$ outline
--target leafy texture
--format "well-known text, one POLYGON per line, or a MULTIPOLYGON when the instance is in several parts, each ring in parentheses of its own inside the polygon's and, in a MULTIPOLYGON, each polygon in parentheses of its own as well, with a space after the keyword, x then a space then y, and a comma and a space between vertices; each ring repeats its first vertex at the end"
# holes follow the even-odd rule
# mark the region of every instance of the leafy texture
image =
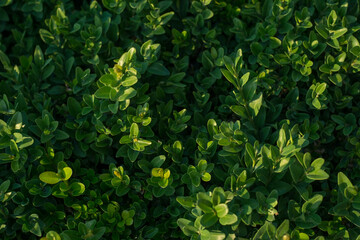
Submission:
POLYGON ((360 121, 360 44, 359 1, 349 0, 105 0, 98 1, 40 0, 0 0, 0 239, 60 240, 185 239, 201 240, 266 239, 286 240, 359 239, 360 233, 360 121))

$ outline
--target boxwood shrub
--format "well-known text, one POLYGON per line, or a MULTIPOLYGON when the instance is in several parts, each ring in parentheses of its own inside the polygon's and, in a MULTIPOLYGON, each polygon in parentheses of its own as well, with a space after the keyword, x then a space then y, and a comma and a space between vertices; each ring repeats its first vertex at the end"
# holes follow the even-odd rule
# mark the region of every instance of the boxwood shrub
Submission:
POLYGON ((264 239, 289 240, 360 239, 360 120, 360 43, 359 1, 355 0, 100 0, 96 1, 44 0, 0 0, 0 239, 81 240, 160 239, 227 240, 264 239))

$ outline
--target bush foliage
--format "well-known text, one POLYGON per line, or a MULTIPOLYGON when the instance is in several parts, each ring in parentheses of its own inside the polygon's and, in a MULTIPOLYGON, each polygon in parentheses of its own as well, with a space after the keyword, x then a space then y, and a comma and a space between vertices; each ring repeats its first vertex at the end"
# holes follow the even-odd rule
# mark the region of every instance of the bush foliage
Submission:
POLYGON ((191 239, 195 240, 266 239, 289 240, 360 239, 360 127, 360 86, 359 1, 352 0, 105 0, 100 1, 38 0, 0 0, 0 7, 0 234, 2 239, 76 240, 125 239, 191 239))

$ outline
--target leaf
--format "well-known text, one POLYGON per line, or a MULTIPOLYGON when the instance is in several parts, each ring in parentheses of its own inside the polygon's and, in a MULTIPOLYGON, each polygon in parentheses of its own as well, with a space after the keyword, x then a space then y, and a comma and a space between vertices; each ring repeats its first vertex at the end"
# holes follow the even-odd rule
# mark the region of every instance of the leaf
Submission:
POLYGON ((136 123, 132 123, 131 127, 130 128, 130 138, 137 138, 139 135, 139 128, 137 124, 136 123))
POLYGON ((347 28, 341 28, 336 30, 332 30, 328 31, 330 32, 330 38, 332 39, 336 39, 340 37, 345 34, 348 30, 347 28))
POLYGON ((71 57, 67 59, 65 63, 65 70, 67 74, 68 75, 69 75, 73 65, 75 61, 75 58, 73 57, 71 57))
POLYGON ((219 204, 214 207, 214 208, 218 217, 221 218, 227 215, 229 211, 227 205, 225 204, 219 204))
POLYGON ((67 101, 67 105, 69 110, 69 113, 73 116, 77 116, 81 111, 82 110, 81 107, 80 103, 74 98, 73 97, 69 97, 67 101))
POLYGON ((249 103, 249 107, 253 110, 254 114, 254 116, 257 116, 262 105, 262 98, 263 96, 261 92, 256 98, 257 99, 254 99, 249 103))
POLYGON ((45 62, 43 53, 40 47, 40 46, 37 45, 35 48, 34 55, 34 61, 38 66, 43 67, 44 63, 45 62))
POLYGON ((305 213, 309 212, 314 213, 315 213, 323 200, 323 196, 319 194, 317 194, 303 204, 302 208, 302 212, 305 213))
POLYGON ((39 179, 44 182, 50 184, 55 184, 61 181, 61 179, 58 175, 57 173, 49 171, 45 171, 47 172, 44 172, 39 175, 39 179))
POLYGON ((160 155, 154 158, 153 159, 151 162, 152 167, 157 168, 161 167, 164 162, 165 162, 166 158, 164 155, 160 155))
POLYGON ((246 119, 247 117, 248 119, 247 113, 245 107, 238 105, 232 105, 230 108, 234 113, 241 117, 246 119))
POLYGON ((158 177, 163 178, 164 174, 164 170, 161 168, 153 168, 151 174, 153 177, 158 177))
POLYGON ((218 218, 215 213, 204 213, 206 214, 202 215, 200 222, 203 227, 208 228, 215 224, 218 220, 218 218))
POLYGON ((112 74, 105 74, 100 77, 99 81, 105 85, 105 86, 116 87, 117 83, 117 81, 114 75, 112 74))
POLYGON ((222 74, 224 75, 226 79, 238 89, 239 89, 239 85, 238 87, 237 82, 235 75, 234 77, 229 71, 225 69, 221 69, 222 74))
POLYGON ((244 74, 240 79, 240 86, 243 87, 244 87, 244 86, 248 81, 250 76, 250 72, 248 72, 244 74))
POLYGON ((289 232, 289 224, 290 224, 288 219, 287 219, 283 221, 277 229, 276 232, 276 237, 281 239, 281 238, 289 232))
POLYGON ((127 135, 124 136, 123 135, 119 141, 120 144, 127 144, 132 142, 132 139, 127 135))
POLYGON ((341 75, 339 74, 334 74, 336 75, 329 76, 329 80, 334 84, 339 87, 343 86, 342 85, 342 82, 343 80, 341 75))
POLYGON ((16 112, 12 117, 8 125, 10 127, 17 130, 20 129, 21 129, 22 125, 22 114, 20 112, 16 112))
POLYGON ((200 186, 201 181, 200 179, 201 177, 199 173, 195 171, 191 172, 190 171, 189 175, 193 186, 198 187, 200 186))
POLYGON ((209 119, 207 123, 207 129, 211 137, 217 134, 218 134, 218 129, 216 121, 213 119, 209 119))
POLYGON ((129 76, 131 77, 127 77, 122 83, 123 86, 125 87, 129 87, 137 83, 138 80, 136 76, 129 76))
POLYGON ((46 240, 61 240, 61 238, 59 234, 57 232, 53 231, 49 231, 46 235, 46 240))
POLYGON ((11 4, 12 2, 12 0, 2 0, 0 3, 0 7, 3 7, 11 4))
POLYGON ((110 95, 112 91, 114 91, 116 90, 109 86, 104 86, 100 88, 94 93, 96 94, 94 94, 96 98, 103 99, 110 99, 110 95))
POLYGON ((147 71, 152 74, 160 76, 166 76, 170 75, 170 73, 168 69, 161 63, 160 62, 156 62, 152 64, 148 67, 147 71))
MULTIPOLYGON (((253 99, 255 95, 257 87, 257 82, 254 80, 250 80, 244 85, 243 89, 245 101, 249 102, 253 101, 253 99)), ((262 100, 262 94, 258 95, 257 99, 259 99, 261 97, 262 100)))
POLYGON ((215 189, 214 187, 213 193, 212 200, 211 200, 214 205, 217 205, 223 202, 225 202, 225 194, 224 190, 220 187, 216 187, 215 189))
POLYGON ((50 64, 46 66, 43 70, 42 79, 44 80, 51 76, 51 75, 54 71, 55 70, 55 66, 52 64, 50 64))
POLYGON ((311 172, 306 174, 307 178, 311 180, 325 180, 329 178, 329 176, 324 170, 318 169, 319 170, 311 171, 311 172))
POLYGON ((253 146, 249 143, 246 143, 245 146, 246 151, 250 157, 254 162, 255 159, 255 150, 253 146))
POLYGON ((198 199, 197 204, 200 209, 204 212, 206 213, 210 213, 213 212, 212 204, 209 200, 203 199, 198 199))
POLYGON ((338 174, 338 185, 340 193, 342 193, 344 197, 345 195, 345 189, 349 187, 354 187, 350 181, 344 173, 340 172, 338 174))
POLYGON ((317 25, 316 27, 315 25, 315 29, 320 35, 322 37, 325 39, 327 39, 329 35, 327 30, 326 29, 323 25, 317 25))
POLYGON ((355 210, 354 210, 350 211, 350 212, 348 216, 345 216, 348 220, 358 227, 360 227, 360 212, 355 210))
POLYGON ((62 180, 65 181, 69 179, 72 175, 72 169, 69 167, 64 167, 64 168, 60 170, 60 174, 58 175, 60 175, 62 180))
POLYGON ((293 154, 294 153, 300 149, 297 148, 293 145, 289 145, 285 147, 284 147, 281 152, 281 155, 284 156, 289 156, 293 154))
POLYGON ((192 197, 186 196, 180 196, 176 198, 177 202, 179 202, 182 206, 186 208, 190 208, 195 207, 194 201, 193 201, 192 197))
POLYGON ((82 195, 85 191, 85 185, 83 183, 75 182, 70 185, 70 186, 72 194, 72 196, 78 196, 82 195))
POLYGON ((202 230, 204 231, 201 231, 201 240, 205 239, 216 240, 224 240, 226 237, 227 236, 223 233, 219 231, 211 231, 211 232, 206 230, 202 230))
POLYGON ((134 88, 130 87, 131 88, 128 88, 122 91, 120 91, 116 94, 117 100, 121 102, 121 101, 125 101, 136 96, 137 92, 134 88))
POLYGON ((325 90, 327 86, 327 84, 326 83, 322 83, 317 86, 315 92, 316 90, 317 95, 318 95, 322 94, 325 90))
POLYGON ((100 228, 96 228, 92 231, 93 235, 91 239, 92 240, 97 240, 101 239, 101 237, 105 234, 106 230, 106 227, 98 227, 100 228))
POLYGON ((192 222, 188 220, 183 218, 179 218, 177 221, 177 223, 180 228, 186 236, 190 236, 194 234, 195 233, 197 233, 198 229, 194 227, 193 223, 192 222))
POLYGON ((318 98, 314 98, 312 101, 312 105, 317 109, 321 109, 321 104, 318 98))
POLYGON ((6 180, 0 184, 0 196, 6 193, 6 192, 10 186, 11 181, 10 180, 6 180))
POLYGON ((201 179, 205 182, 209 182, 211 179, 211 175, 209 173, 205 172, 202 176, 201 179))
POLYGON ((227 215, 221 218, 220 219, 219 221, 221 225, 231 225, 237 222, 238 219, 236 215, 234 214, 227 214, 227 215))

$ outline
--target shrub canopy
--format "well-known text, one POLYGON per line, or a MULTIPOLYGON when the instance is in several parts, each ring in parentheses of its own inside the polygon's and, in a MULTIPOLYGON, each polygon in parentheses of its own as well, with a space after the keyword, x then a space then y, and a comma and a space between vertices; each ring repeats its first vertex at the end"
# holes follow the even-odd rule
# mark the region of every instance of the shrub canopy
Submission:
POLYGON ((290 240, 360 239, 360 170, 359 166, 360 148, 360 86, 359 1, 351 0, 106 0, 99 1, 39 0, 20 1, 0 0, 0 234, 2 239, 39 239, 44 240, 197 239, 201 240, 262 239, 290 240))

